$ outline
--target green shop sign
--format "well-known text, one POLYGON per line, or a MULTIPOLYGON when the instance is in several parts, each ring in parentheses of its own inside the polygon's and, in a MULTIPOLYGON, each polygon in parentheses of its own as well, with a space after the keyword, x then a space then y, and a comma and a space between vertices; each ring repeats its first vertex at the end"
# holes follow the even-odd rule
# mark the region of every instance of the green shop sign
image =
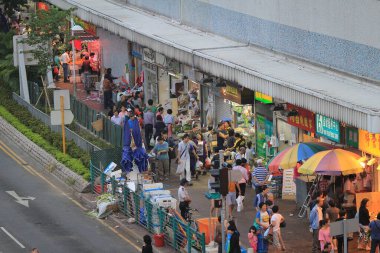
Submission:
POLYGON ((339 121, 336 120, 326 116, 318 114, 316 114, 316 133, 321 136, 323 136, 338 143, 340 142, 340 126, 339 121))

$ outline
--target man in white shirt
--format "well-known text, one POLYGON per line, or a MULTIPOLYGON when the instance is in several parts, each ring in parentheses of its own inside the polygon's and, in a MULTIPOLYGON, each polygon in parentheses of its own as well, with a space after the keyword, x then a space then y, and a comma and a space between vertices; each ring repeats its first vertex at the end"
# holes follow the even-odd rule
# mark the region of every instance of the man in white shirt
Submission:
POLYGON ((284 217, 280 214, 278 213, 279 209, 279 208, 276 204, 272 209, 273 214, 271 218, 271 226, 273 229, 273 245, 276 249, 277 250, 285 251, 285 248, 281 233, 280 224, 284 222, 285 221, 284 217))
POLYGON ((191 147, 193 142, 190 142, 190 138, 188 134, 185 134, 182 139, 183 139, 178 145, 177 157, 177 161, 178 165, 177 172, 178 170, 182 171, 180 175, 180 180, 184 179, 185 177, 189 184, 190 185, 192 185, 191 182, 190 159, 190 152, 195 152, 193 147, 191 147))
POLYGON ((123 118, 119 116, 119 114, 117 110, 114 111, 114 116, 111 117, 111 122, 115 124, 116 125, 122 125, 123 119, 123 118))
POLYGON ((184 178, 183 178, 180 183, 180 186, 178 190, 179 209, 180 209, 181 215, 185 220, 187 217, 188 210, 191 199, 186 188, 184 187, 187 185, 188 181, 184 178))
POLYGON ((61 55, 60 60, 63 70, 64 74, 64 83, 69 82, 68 77, 68 65, 70 61, 70 57, 68 53, 69 51, 67 48, 64 53, 61 55))

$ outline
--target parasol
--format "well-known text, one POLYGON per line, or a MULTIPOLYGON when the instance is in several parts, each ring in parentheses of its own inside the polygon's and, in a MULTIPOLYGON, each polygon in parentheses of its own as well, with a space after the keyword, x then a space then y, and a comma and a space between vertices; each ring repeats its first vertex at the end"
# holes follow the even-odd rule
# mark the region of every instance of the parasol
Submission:
POLYGON ((358 160, 360 156, 352 152, 346 150, 340 149, 329 150, 320 152, 316 154, 306 161, 299 169, 299 173, 311 175, 312 174, 329 175, 336 176, 341 174, 346 175, 360 173, 363 171, 363 168, 358 160))
POLYGON ((129 118, 125 117, 124 126, 123 131, 124 129, 123 142, 123 149, 121 163, 122 171, 127 173, 131 171, 132 171, 133 163, 133 154, 131 146, 131 127, 129 123, 129 118))
POLYGON ((129 121, 131 124, 132 134, 136 147, 134 151, 133 150, 133 155, 134 161, 138 168, 140 172, 140 173, 147 170, 148 166, 148 158, 149 158, 145 150, 142 146, 142 140, 139 123, 137 118, 136 117, 132 120, 131 118, 129 121))
POLYGON ((279 168, 286 169, 290 169, 295 167, 298 161, 307 159, 317 153, 328 149, 327 145, 321 145, 317 143, 311 142, 304 143, 299 143, 287 148, 281 152, 271 160, 268 164, 268 169, 273 173, 279 172, 279 168))

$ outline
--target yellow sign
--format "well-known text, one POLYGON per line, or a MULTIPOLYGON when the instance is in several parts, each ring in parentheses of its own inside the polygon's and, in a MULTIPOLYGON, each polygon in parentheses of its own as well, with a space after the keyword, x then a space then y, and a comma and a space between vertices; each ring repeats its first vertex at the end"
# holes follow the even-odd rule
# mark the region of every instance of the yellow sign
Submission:
POLYGON ((375 156, 380 157, 380 134, 376 134, 360 129, 359 130, 359 150, 360 150, 364 152, 375 156))
POLYGON ((263 93, 262 93, 256 91, 255 93, 255 97, 257 101, 259 101, 263 103, 273 103, 273 97, 270 96, 263 93))

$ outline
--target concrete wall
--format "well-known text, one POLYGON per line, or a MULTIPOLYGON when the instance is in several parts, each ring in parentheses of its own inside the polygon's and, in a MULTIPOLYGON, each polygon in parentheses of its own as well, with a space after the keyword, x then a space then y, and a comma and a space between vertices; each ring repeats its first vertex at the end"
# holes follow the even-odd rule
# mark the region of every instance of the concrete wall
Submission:
POLYGON ((97 28, 97 36, 99 36, 100 44, 102 51, 102 63, 103 67, 108 68, 112 68, 112 72, 113 76, 119 77, 125 74, 125 64, 128 64, 128 41, 118 36, 114 35, 107 31, 101 28, 97 28))
POLYGON ((203 30, 219 34, 236 40, 254 44, 299 57, 358 75, 380 80, 380 30, 378 26, 380 22, 380 1, 374 0, 323 0, 317 1, 303 0, 172 0, 127 0, 132 4, 161 14, 186 24, 194 26, 203 30))

